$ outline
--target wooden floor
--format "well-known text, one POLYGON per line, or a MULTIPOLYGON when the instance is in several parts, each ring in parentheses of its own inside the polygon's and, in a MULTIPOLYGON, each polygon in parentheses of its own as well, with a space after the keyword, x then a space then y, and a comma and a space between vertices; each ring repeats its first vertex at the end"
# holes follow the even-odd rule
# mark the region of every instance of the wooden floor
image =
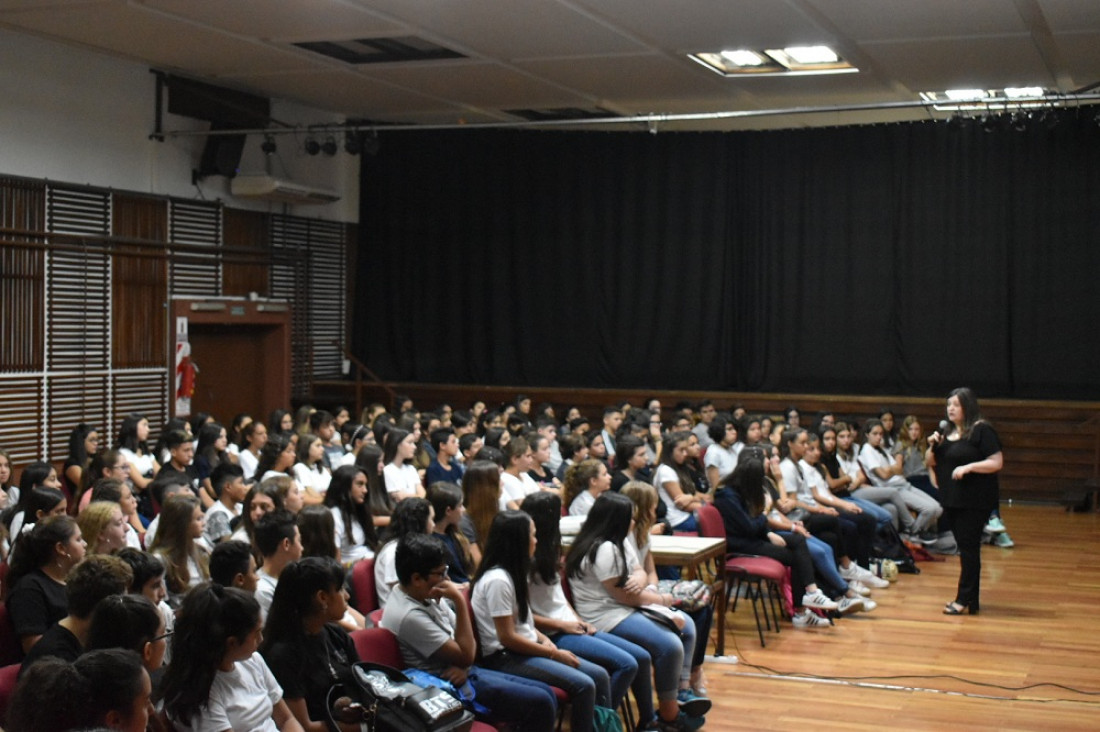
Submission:
POLYGON ((786 621, 779 632, 766 634, 767 648, 760 647, 750 605, 739 602, 737 613, 727 615, 726 653, 738 655, 737 665, 725 665, 709 656, 706 666, 714 707, 707 717, 707 730, 954 730, 1099 730, 1100 722, 1100 514, 1067 514, 1059 506, 1002 506, 1004 521, 1017 546, 1012 549, 983 546, 981 616, 942 616, 943 605, 953 598, 958 576, 958 557, 919 563, 921 575, 902 575, 898 582, 872 596, 880 605, 873 613, 840 619, 832 629, 796 630, 786 621), (1052 686, 1061 684, 1091 695, 1052 686))

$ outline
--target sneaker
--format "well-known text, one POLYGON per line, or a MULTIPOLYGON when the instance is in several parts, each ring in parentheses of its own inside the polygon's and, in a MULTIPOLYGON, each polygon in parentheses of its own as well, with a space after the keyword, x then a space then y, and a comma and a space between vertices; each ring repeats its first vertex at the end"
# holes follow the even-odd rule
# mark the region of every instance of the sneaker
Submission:
POLYGON ((860 597, 857 598, 845 597, 839 601, 836 611, 842 615, 846 615, 863 611, 863 604, 864 598, 860 597))
POLYGON ((824 618, 809 610, 804 610, 796 614, 792 619, 794 627, 800 629, 831 626, 833 624, 831 620, 824 618))
POLYGON ((1010 537, 1007 532, 1003 531, 995 535, 992 543, 998 547, 1007 548, 1011 548, 1015 546, 1014 542, 1010 537))
POLYGON ((848 581, 848 589, 863 597, 870 597, 871 591, 865 584, 858 580, 852 580, 848 581))
POLYGON ((838 568, 839 573, 842 578, 849 581, 861 579, 860 574, 860 567, 854 562, 850 562, 846 568, 842 566, 838 568))
POLYGON ((810 608, 828 610, 836 610, 838 606, 836 602, 831 600, 819 589, 811 593, 807 593, 803 596, 801 604, 804 608, 810 608))
POLYGON ((890 583, 886 580, 881 578, 869 570, 863 568, 853 564, 857 571, 857 576, 855 579, 865 585, 877 589, 881 589, 889 587, 890 583))
POLYGON ((711 701, 706 698, 697 696, 689 689, 680 689, 677 696, 680 711, 689 718, 700 718, 710 710, 711 706, 711 701))
POLYGON ((863 606, 862 611, 865 612, 870 612, 877 608, 877 603, 869 598, 860 598, 863 606))
POLYGON ((916 536, 916 541, 921 544, 926 546, 935 544, 940 539, 937 531, 930 529, 926 529, 916 536))
POLYGON ((991 533, 1001 533, 1006 531, 1006 529, 1001 518, 993 515, 989 520, 984 529, 984 531, 991 533))
POLYGON ((680 712, 675 720, 668 721, 658 718, 641 729, 647 732, 692 732, 701 728, 705 721, 702 717, 690 717, 680 712))

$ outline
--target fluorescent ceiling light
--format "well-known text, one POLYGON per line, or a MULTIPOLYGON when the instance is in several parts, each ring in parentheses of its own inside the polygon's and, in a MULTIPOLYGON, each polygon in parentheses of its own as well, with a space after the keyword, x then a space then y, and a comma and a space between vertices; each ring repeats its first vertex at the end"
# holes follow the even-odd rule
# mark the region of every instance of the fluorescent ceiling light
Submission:
POLYGON ((1019 88, 1006 88, 1003 90, 1006 97, 1014 99, 1019 98, 1043 97, 1046 91, 1040 87, 1021 87, 1019 88))
POLYGON ((782 49, 787 55, 798 64, 806 65, 817 64, 829 64, 836 63, 839 59, 838 55, 831 49, 826 46, 820 45, 815 46, 790 47, 782 49))
POLYGON ((739 66, 760 66, 769 62, 762 55, 750 50, 734 50, 732 51, 722 51, 721 56, 733 64, 739 66))
POLYGON ((943 94, 949 99, 955 101, 976 100, 985 98, 989 96, 988 91, 981 89, 954 89, 946 90, 943 94))

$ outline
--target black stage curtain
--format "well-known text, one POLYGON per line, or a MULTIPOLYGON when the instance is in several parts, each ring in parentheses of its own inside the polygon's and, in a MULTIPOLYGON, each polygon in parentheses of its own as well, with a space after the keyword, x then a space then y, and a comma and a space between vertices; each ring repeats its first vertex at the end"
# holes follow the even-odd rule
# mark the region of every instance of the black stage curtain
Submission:
POLYGON ((383 134, 380 153, 363 161, 354 351, 387 379, 453 383, 830 393, 937 394, 966 383, 983 396, 1100 399, 1097 323, 1100 318, 1100 131, 1085 112, 1067 114, 1058 127, 1017 132, 924 123, 766 132, 704 133, 465 131, 383 134))

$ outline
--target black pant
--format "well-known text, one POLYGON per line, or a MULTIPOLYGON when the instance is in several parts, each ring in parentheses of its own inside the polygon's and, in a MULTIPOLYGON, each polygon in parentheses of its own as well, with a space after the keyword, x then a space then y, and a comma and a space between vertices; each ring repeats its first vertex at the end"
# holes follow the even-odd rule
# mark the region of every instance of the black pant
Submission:
POLYGON ((955 602, 961 605, 968 605, 974 610, 978 609, 981 571, 981 541, 983 530, 991 513, 989 508, 964 508, 946 507, 945 512, 948 516, 957 545, 960 558, 961 570, 955 602))
POLYGON ((806 546, 806 538, 798 534, 783 532, 781 535, 786 543, 786 547, 779 547, 765 540, 758 543, 752 547, 752 553, 771 558, 791 568, 791 582, 793 599, 796 605, 800 605, 802 596, 805 592, 806 586, 815 582, 814 568, 812 558, 806 546))

